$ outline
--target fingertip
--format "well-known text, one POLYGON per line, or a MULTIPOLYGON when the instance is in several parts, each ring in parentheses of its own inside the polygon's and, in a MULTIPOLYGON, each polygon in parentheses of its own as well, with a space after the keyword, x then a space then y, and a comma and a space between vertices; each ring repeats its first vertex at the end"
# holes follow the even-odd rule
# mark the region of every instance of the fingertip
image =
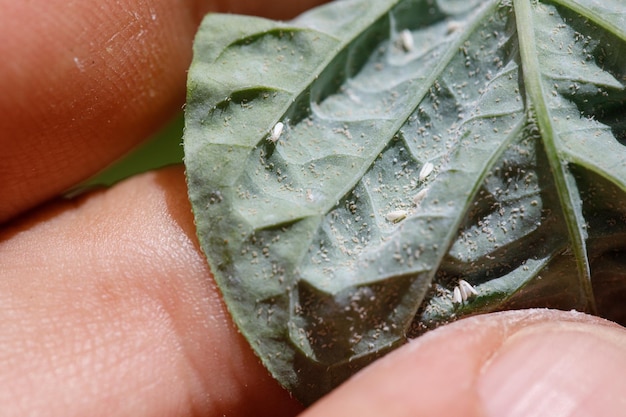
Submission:
POLYGON ((0 160, 0 181, 3 185, 3 199, 0 203, 0 223, 60 193, 101 170, 160 128, 180 109, 184 101, 186 72, 192 57, 192 42, 201 17, 208 11, 227 11, 277 17, 288 17, 322 2, 318 0, 295 2, 228 1, 188 0, 175 2, 158 0, 148 2, 131 0, 110 1, 88 0, 73 2, 54 0, 39 2, 35 8, 32 3, 0 0, 3 21, 0 30, 3 41, 0 50, 5 65, 0 66, 0 123, 2 154, 0 160))
POLYGON ((626 370, 626 360, 622 360, 626 346, 625 332, 621 327, 597 318, 574 312, 563 312, 543 309, 505 312, 473 317, 446 326, 426 334, 368 367, 309 409, 306 417, 352 415, 370 416, 461 415, 465 416, 616 415, 616 410, 624 409, 623 393, 626 388, 622 382, 594 397, 595 393, 604 390, 608 376, 614 380, 626 370), (578 386, 586 373, 596 374, 583 391, 578 386), (600 346, 609 345, 594 351, 593 346, 600 346), (609 363, 615 366, 611 373, 609 363), (550 390, 546 384, 555 386, 550 390))
POLYGON ((501 417, 542 416, 613 416, 626 415, 626 380, 623 376, 626 372, 626 332, 619 328, 595 323, 558 321, 538 324, 522 329, 507 339, 484 367, 479 377, 477 387, 486 416, 501 417))
POLYGON ((102 169, 147 137, 173 116, 184 100, 185 71, 191 58, 191 45, 198 19, 192 11, 166 1, 140 2, 129 0, 114 2, 89 0, 78 2, 51 0, 34 6, 29 3, 0 0, 4 20, 0 33, 6 41, 1 48, 3 59, 10 64, 0 67, 0 113, 4 114, 0 122, 2 153, 0 180, 4 185, 5 198, 0 203, 0 222, 57 194, 102 169))

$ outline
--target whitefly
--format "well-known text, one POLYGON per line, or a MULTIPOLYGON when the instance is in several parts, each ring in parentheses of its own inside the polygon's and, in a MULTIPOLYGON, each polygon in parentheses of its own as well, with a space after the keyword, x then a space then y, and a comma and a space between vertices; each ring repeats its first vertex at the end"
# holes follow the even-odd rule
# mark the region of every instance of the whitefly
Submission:
POLYGON ((453 291, 452 300, 454 304, 460 304, 466 301, 470 298, 478 295, 478 291, 468 282, 462 279, 458 281, 458 285, 454 287, 453 291))
POLYGON ((414 47, 414 41, 412 33, 408 29, 404 29, 399 33, 400 44, 405 52, 409 52, 413 51, 414 47))
POLYGON ((282 133, 284 128, 284 124, 281 122, 277 122, 271 130, 270 132, 270 136, 268 138, 269 142, 276 143, 280 137, 282 133))
POLYGON ((407 217, 408 212, 405 210, 395 210, 386 214, 386 219, 391 222, 393 223, 397 223, 403 220, 407 217))
POLYGON ((418 177, 419 181, 423 181, 432 173, 434 169, 434 165, 430 162, 426 162, 422 167, 418 175, 418 177))

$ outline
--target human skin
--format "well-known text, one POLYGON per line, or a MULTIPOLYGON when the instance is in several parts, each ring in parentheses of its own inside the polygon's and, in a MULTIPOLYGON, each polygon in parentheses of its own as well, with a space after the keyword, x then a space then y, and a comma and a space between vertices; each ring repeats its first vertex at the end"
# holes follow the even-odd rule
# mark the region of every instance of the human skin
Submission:
MULTIPOLYGON (((0 222, 0 408, 2 416, 293 416, 303 409, 270 377, 231 322, 197 242, 181 166, 135 176, 109 189, 94 191, 71 200, 54 198, 112 162, 151 134, 183 105, 186 73, 191 57, 191 42, 202 15, 209 10, 257 13, 283 18, 313 5, 316 1, 261 1, 123 0, 50 0, 43 2, 0 0, 0 92, 0 222)), ((577 313, 535 310, 495 314, 466 319, 432 332, 376 362, 308 410, 305 416, 420 416, 625 415, 626 332, 618 325, 577 313)))

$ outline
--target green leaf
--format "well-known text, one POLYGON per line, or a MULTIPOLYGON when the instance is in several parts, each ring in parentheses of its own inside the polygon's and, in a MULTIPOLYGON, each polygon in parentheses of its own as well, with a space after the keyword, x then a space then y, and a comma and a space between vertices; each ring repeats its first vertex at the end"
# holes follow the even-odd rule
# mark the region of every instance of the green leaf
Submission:
POLYGON ((312 402, 373 360, 429 329, 464 316, 498 310, 536 306, 582 310, 617 317, 607 300, 625 285, 612 278, 603 264, 621 265, 626 234, 626 3, 620 0, 507 1, 503 0, 344 0, 315 9, 288 23, 233 15, 207 15, 197 35, 189 76, 184 141, 189 190, 201 245, 235 321, 270 372, 302 401, 312 402))

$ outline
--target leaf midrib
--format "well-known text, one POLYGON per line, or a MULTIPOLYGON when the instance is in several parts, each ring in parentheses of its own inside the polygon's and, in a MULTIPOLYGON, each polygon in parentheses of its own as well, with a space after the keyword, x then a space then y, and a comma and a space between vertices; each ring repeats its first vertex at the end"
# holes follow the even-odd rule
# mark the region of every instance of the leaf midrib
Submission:
POLYGON ((590 269, 586 251, 585 238, 582 231, 584 226, 579 224, 572 194, 566 179, 565 165, 561 160, 556 142, 558 134, 552 122, 542 82, 542 75, 538 55, 530 0, 513 0, 516 23, 520 50, 521 68, 528 104, 527 112, 530 124, 536 121, 555 184, 562 211, 568 231, 570 241, 575 258, 581 287, 588 309, 592 312, 596 311, 591 282, 590 269))

